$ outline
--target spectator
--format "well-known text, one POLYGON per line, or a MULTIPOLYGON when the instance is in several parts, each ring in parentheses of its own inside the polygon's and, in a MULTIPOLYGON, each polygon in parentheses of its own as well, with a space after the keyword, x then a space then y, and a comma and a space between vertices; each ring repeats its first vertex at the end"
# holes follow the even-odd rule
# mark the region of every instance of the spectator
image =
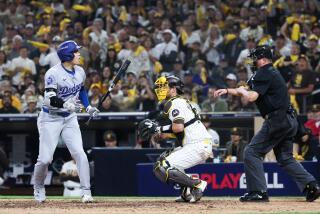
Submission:
POLYGON ((26 109, 22 112, 25 113, 37 113, 41 111, 42 110, 38 107, 37 106, 37 101, 38 101, 36 96, 29 96, 27 99, 27 104, 26 109))
POLYGON ((282 57, 286 57, 290 56, 290 49, 288 43, 283 35, 278 35, 276 38, 275 42, 275 46, 274 50, 273 59, 274 62, 278 60, 278 59, 282 57))
MULTIPOLYGON (((240 102, 240 98, 235 96, 229 95, 228 94, 227 99, 228 107, 229 111, 236 111, 237 108, 241 105, 240 102)), ((236 88, 237 86, 237 78, 235 74, 231 73, 229 73, 226 77, 227 88, 236 88)))
POLYGON ((215 90, 216 92, 216 88, 212 87, 208 89, 208 99, 204 100, 202 104, 201 105, 201 109, 206 112, 227 112, 228 110, 228 105, 226 101, 221 99, 222 98, 216 97, 214 95, 215 90))
POLYGON ((155 95, 153 91, 147 76, 141 74, 138 80, 138 84, 137 89, 138 93, 137 98, 137 106, 138 104, 137 110, 140 111, 150 111, 154 110, 156 106, 155 99, 155 95))
POLYGON ((313 34, 309 36, 307 44, 308 45, 308 49, 307 50, 306 55, 310 61, 310 64, 312 68, 312 70, 319 72, 320 70, 320 52, 318 48, 319 38, 315 35, 313 34))
POLYGON ((5 51, 1 50, 0 51, 0 80, 2 79, 4 75, 8 75, 8 74, 10 71, 11 65, 11 61, 8 60, 5 51))
POLYGON ((209 114, 206 114, 201 116, 201 120, 204 125, 209 133, 212 137, 213 147, 214 150, 218 150, 217 149, 220 145, 220 137, 218 133, 213 129, 211 127, 211 121, 208 115, 209 114))
POLYGON ((15 58, 19 57, 20 50, 23 46, 23 38, 19 35, 15 35, 12 39, 12 45, 10 53, 8 54, 8 58, 9 60, 13 60, 15 58))
POLYGON ((137 93, 135 89, 130 89, 129 85, 127 84, 122 84, 121 91, 122 89, 123 94, 123 98, 120 105, 119 104, 120 111, 136 111, 137 93))
POLYGON ((12 102, 12 106, 20 111, 22 110, 22 104, 20 100, 17 96, 13 94, 13 90, 10 83, 6 81, 7 82, 3 82, 1 86, 2 88, 1 92, 2 98, 1 100, 0 98, 0 108, 3 108, 4 102, 3 97, 8 96, 10 97, 12 102))
POLYGON ((250 66, 248 62, 249 58, 248 58, 250 50, 254 49, 256 46, 256 45, 255 41, 253 37, 248 37, 246 41, 246 49, 243 49, 240 53, 236 63, 238 67, 239 66, 241 65, 246 67, 248 76, 247 78, 251 77, 252 73, 250 66))
POLYGON ((108 130, 104 132, 103 137, 105 147, 110 148, 114 148, 118 147, 117 137, 115 133, 111 130, 108 130))
POLYGON ((60 172, 60 179, 62 183, 63 181, 64 187, 63 197, 77 197, 81 196, 80 182, 79 178, 76 164, 74 159, 64 163, 60 172))
POLYGON ((23 46, 23 47, 20 48, 20 56, 12 60, 12 74, 11 72, 12 80, 12 84, 15 86, 19 86, 19 85, 22 81, 23 74, 24 75, 28 73, 28 74, 35 75, 37 74, 35 65, 34 61, 29 58, 28 57, 28 52, 27 48, 23 46))
POLYGON ((240 33, 240 37, 243 41, 247 41, 249 37, 250 37, 254 38, 255 42, 257 42, 262 38, 263 34, 263 29, 260 25, 259 27, 259 20, 257 16, 256 15, 252 15, 249 17, 248 24, 249 25, 248 27, 243 29, 240 33))
POLYGON ((216 26, 212 26, 210 29, 210 33, 207 39, 206 39, 202 48, 202 53, 206 55, 206 60, 210 69, 218 65, 220 61, 220 54, 217 49, 218 46, 223 42, 223 38, 221 34, 220 29, 216 26))
POLYGON ((231 22, 228 27, 226 26, 228 30, 224 37, 224 39, 222 43, 217 47, 219 51, 220 54, 222 54, 222 59, 226 61, 227 62, 229 66, 233 66, 233 68, 236 64, 236 62, 240 53, 245 47, 244 41, 239 37, 239 33, 240 27, 238 24, 231 22))
POLYGON ((0 109, 0 114, 3 113, 20 113, 19 110, 12 105, 12 99, 10 95, 4 95, 2 99, 3 106, 0 109))
POLYGON ((172 41, 172 36, 173 32, 169 29, 165 29, 162 34, 163 36, 163 42, 155 46, 153 52, 154 55, 152 56, 155 57, 161 63, 163 67, 163 71, 168 72, 172 71, 174 62, 176 61, 178 51, 177 47, 172 41))
POLYGON ((60 36, 54 36, 52 40, 53 43, 51 48, 48 50, 44 49, 40 49, 41 54, 40 56, 39 63, 42 67, 43 66, 49 65, 50 68, 59 63, 60 63, 60 60, 58 56, 56 51, 59 43, 61 43, 62 40, 60 36))
POLYGON ((291 49, 291 55, 289 56, 283 56, 273 63, 274 67, 278 69, 285 80, 287 82, 289 82, 291 80, 292 76, 294 73, 294 68, 299 57, 300 53, 300 48, 298 44, 294 43, 293 42, 291 49))
POLYGON ((306 105, 308 104, 307 95, 313 91, 315 83, 314 74, 311 69, 308 59, 305 55, 301 55, 297 61, 296 70, 290 82, 289 90, 290 98, 291 96, 291 101, 295 106, 299 112, 305 113, 306 111, 306 105))
POLYGON ((96 83, 93 83, 90 87, 90 93, 91 95, 89 97, 89 101, 90 105, 94 107, 98 107, 98 104, 100 100, 101 96, 101 88, 100 84, 96 83))
POLYGON ((226 143, 226 149, 225 162, 243 162, 243 159, 244 149, 247 143, 247 142, 242 139, 241 129, 234 127, 231 131, 230 139, 231 140, 226 143))

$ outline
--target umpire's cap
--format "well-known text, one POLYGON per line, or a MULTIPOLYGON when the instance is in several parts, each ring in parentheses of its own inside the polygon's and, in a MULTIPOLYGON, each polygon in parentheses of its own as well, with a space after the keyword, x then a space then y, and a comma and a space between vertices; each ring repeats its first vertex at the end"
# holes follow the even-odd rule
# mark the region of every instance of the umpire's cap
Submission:
POLYGON ((74 57, 74 53, 78 51, 81 47, 75 41, 69 40, 60 44, 57 51, 58 56, 61 61, 64 62, 72 61, 74 57))
POLYGON ((250 51, 249 57, 253 59, 253 61, 260 60, 258 59, 266 58, 272 60, 272 51, 270 46, 266 45, 260 45, 262 46, 257 46, 257 47, 251 50, 250 51))

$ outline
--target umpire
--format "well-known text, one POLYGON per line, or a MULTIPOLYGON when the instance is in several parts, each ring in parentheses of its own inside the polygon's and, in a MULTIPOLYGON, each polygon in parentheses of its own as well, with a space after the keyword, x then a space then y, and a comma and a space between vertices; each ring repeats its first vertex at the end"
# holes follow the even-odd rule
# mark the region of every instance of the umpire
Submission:
POLYGON ((266 182, 264 174, 263 163, 263 158, 269 151, 273 149, 277 160, 280 165, 286 173, 293 177, 297 184, 300 190, 306 194, 306 200, 310 202, 316 200, 320 195, 320 188, 313 176, 304 169, 302 165, 295 160, 292 153, 293 147, 293 139, 297 132, 298 126, 296 115, 289 102, 289 98, 285 82, 280 73, 272 65, 272 54, 271 49, 267 46, 258 46, 251 51, 249 56, 252 60, 252 67, 255 72, 248 82, 249 89, 245 87, 220 89, 215 92, 215 96, 220 96, 225 94, 229 94, 237 96, 242 96, 250 102, 255 102, 261 114, 265 120, 260 131, 253 137, 251 141, 246 147, 244 151, 244 168, 246 176, 247 186, 248 192, 239 198, 241 202, 256 202, 260 201, 265 202, 269 201, 266 182))

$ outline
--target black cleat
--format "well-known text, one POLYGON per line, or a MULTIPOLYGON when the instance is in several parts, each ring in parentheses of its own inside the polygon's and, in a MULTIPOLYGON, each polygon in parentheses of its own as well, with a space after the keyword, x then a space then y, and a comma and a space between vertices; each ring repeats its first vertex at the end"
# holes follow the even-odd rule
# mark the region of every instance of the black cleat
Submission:
POLYGON ((269 198, 267 192, 258 192, 257 191, 253 192, 246 193, 242 196, 241 196, 239 200, 241 201, 239 202, 269 202, 269 198))
POLYGON ((306 189, 305 187, 304 191, 306 194, 306 201, 311 202, 319 198, 320 196, 320 186, 314 181, 306 185, 306 189))

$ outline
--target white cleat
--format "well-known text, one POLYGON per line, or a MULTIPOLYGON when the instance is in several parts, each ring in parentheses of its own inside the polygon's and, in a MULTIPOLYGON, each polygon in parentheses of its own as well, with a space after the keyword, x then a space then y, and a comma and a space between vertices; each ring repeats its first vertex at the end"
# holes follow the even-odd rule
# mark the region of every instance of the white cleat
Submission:
POLYGON ((93 201, 93 197, 90 195, 83 195, 82 198, 82 202, 85 203, 92 203, 93 201))
POLYGON ((200 184, 199 184, 191 190, 191 196, 192 196, 189 202, 192 203, 194 203, 200 200, 203 195, 203 193, 205 190, 207 186, 207 182, 202 180, 200 184))
POLYGON ((34 199, 38 202, 40 203, 45 202, 46 198, 46 195, 45 188, 35 188, 34 191, 34 199))

